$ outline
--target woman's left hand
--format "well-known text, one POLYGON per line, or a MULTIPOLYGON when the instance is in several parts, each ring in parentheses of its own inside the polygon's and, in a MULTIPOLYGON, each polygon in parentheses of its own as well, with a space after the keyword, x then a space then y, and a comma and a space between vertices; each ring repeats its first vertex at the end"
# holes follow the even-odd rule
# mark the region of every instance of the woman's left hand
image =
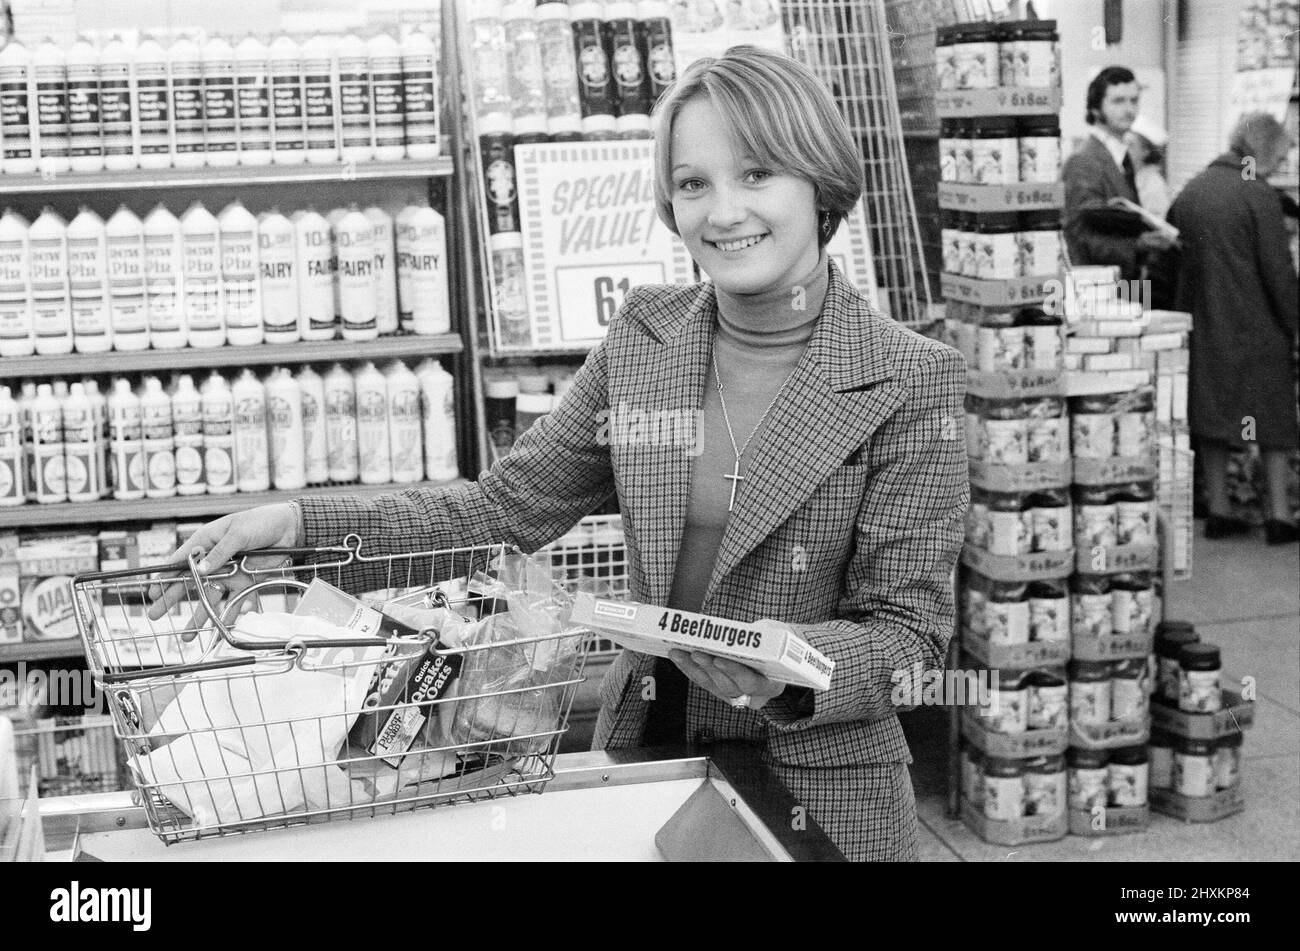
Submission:
POLYGON ((687 678, 705 690, 725 701, 729 702, 742 695, 749 695, 748 709, 757 710, 770 700, 783 692, 786 685, 770 679, 755 669, 737 662, 700 652, 673 650, 669 656, 687 678))

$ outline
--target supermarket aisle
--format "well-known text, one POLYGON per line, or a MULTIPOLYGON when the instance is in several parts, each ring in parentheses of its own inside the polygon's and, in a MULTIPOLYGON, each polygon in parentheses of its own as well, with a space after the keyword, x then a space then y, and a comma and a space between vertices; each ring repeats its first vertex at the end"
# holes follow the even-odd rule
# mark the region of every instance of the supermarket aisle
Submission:
POLYGON ((1247 675, 1257 678, 1256 723, 1246 731, 1243 749, 1243 782, 1247 807, 1243 813, 1212 825, 1190 825, 1153 813, 1150 830, 1139 834, 1091 840, 1070 835, 1058 842, 1009 849, 984 843, 960 822, 945 818, 946 709, 925 709, 903 718, 914 756, 913 775, 922 827, 922 859, 945 861, 1173 860, 1182 861, 1253 860, 1300 860, 1300 591, 1297 587, 1297 552, 1294 546, 1269 547, 1260 539, 1205 541, 1198 524, 1193 579, 1175 586, 1168 617, 1193 621, 1202 640, 1215 642, 1222 648, 1224 684, 1235 683, 1247 675))

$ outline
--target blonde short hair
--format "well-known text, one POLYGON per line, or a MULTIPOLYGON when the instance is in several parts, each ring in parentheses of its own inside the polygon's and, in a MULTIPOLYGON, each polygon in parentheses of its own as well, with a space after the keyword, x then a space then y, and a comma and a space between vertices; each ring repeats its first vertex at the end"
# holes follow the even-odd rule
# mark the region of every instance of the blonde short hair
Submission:
POLYGON ((654 109, 655 151, 654 191, 658 215, 670 232, 679 234, 672 207, 671 138, 673 121, 684 104, 698 97, 706 97, 722 116, 728 132, 743 150, 774 169, 808 180, 815 188, 817 208, 829 212, 829 232, 818 229, 819 242, 824 245, 859 201, 864 187, 862 160, 850 130, 826 87, 807 67, 787 56, 750 45, 730 47, 721 57, 705 57, 693 62, 663 95, 654 109))

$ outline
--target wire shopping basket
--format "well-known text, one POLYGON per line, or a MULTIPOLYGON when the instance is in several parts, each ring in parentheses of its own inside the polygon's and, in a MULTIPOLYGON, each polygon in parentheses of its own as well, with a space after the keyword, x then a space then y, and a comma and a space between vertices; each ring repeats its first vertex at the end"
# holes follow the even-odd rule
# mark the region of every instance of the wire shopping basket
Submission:
MULTIPOLYGON (((369 555, 359 537, 351 534, 340 547, 246 552, 216 573, 200 576, 194 555, 188 564, 85 574, 73 579, 74 605, 91 672, 99 685, 151 830, 166 843, 538 791, 554 776, 554 759, 585 662, 588 630, 556 624, 541 634, 521 633, 494 583, 505 554, 518 551, 502 544, 388 555, 369 555), (294 617, 308 626, 268 634, 248 614, 291 613, 315 578, 385 603, 399 622, 403 611, 428 611, 429 625, 418 628, 386 618, 381 632, 351 637, 329 622, 294 617), (148 609, 162 590, 176 603, 152 621, 148 609), (451 629, 474 633, 448 645, 442 635, 451 629)), ((562 589, 565 571, 554 554, 540 553, 529 558, 530 572, 562 589)))

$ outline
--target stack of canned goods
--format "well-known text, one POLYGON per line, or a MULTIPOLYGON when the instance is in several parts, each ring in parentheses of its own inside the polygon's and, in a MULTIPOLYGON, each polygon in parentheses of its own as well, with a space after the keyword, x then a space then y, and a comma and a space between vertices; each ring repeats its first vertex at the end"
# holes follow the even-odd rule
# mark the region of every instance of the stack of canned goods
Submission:
POLYGON ((1075 459, 1150 458, 1155 447, 1154 391, 1149 387, 1143 387, 1130 393, 1074 397, 1070 399, 1072 449, 1075 459))
POLYGON ((1060 86, 1060 60, 1059 37, 1054 20, 1026 20, 997 23, 989 22, 965 23, 938 27, 935 38, 936 84, 939 90, 971 90, 1003 87, 1053 89, 1060 86))
POLYGON ((1168 621, 1160 624, 1155 641, 1155 652, 1157 663, 1157 682, 1155 694, 1158 701, 1187 713, 1213 713, 1223 709, 1220 650, 1216 645, 1200 641, 1192 625, 1186 622, 1168 621))
POLYGON ((1012 557, 1041 552, 1068 552, 1071 546, 1072 518, 1067 489, 1051 489, 1034 492, 999 492, 972 487, 970 504, 967 511, 966 542, 993 555, 1012 557))
POLYGON ((1234 733, 1212 740, 1200 740, 1177 736, 1163 731, 1153 731, 1150 743, 1150 781, 1152 788, 1171 790, 1186 797, 1203 798, 1238 786, 1240 781, 1242 733, 1234 733))
POLYGON ((993 645, 1008 646, 1047 641, 1060 642, 1068 641, 1070 633, 1070 600, 1065 579, 1027 582, 1010 582, 991 579, 973 571, 968 571, 962 590, 962 617, 964 630, 993 645))
POLYGON ((1000 116, 973 118, 944 118, 940 124, 940 182, 956 184, 1055 184, 1060 177, 1061 155, 1059 119, 1054 115, 1023 117, 1000 116))
POLYGON ((1028 211, 964 212, 949 209, 941 212, 942 269, 949 274, 988 280, 1008 280, 1026 277, 1048 277, 1058 275, 1063 267, 1063 243, 1059 210, 1028 211))
POLYGON ((1077 573, 1071 579, 1071 614, 1073 636, 1094 639, 1116 636, 1146 637, 1152 634, 1160 605, 1149 572, 1131 572, 1112 575, 1077 573))
POLYGON ((1068 712, 1067 703, 1068 687, 1064 678, 1059 673, 1043 670, 1020 674, 1001 670, 977 709, 977 715, 984 729, 992 733, 1009 734, 1021 734, 1031 731, 1061 729, 1066 728, 1068 712))
POLYGON ((1069 460, 1067 441, 1068 420, 1064 414, 1064 400, 1052 397, 1029 399, 990 399, 968 396, 966 402, 966 432, 968 458, 992 465, 1013 466, 1034 463, 1063 463, 1069 460))
POLYGON ((1067 799, 1067 779, 1064 756, 1056 755, 1024 760, 1006 759, 984 755, 974 748, 967 747, 962 750, 963 796, 990 820, 1007 821, 1033 817, 1044 820, 1058 819, 1064 815, 1067 799))
POLYGON ((1139 807, 1147 805, 1150 780, 1150 766, 1147 746, 1131 746, 1108 750, 1093 750, 1071 747, 1065 757, 1068 768, 1069 804, 1071 809, 1088 812, 1098 807, 1139 807))
POLYGON ((1135 723, 1146 720, 1149 714, 1150 676, 1146 658, 1130 658, 1116 661, 1095 661, 1073 660, 1068 667, 1070 722, 1084 726, 1101 727, 1113 722, 1135 723))
POLYGON ((1100 486, 1074 486, 1074 544, 1077 549, 1090 551, 1097 548, 1150 545, 1155 543, 1157 515, 1154 483, 1150 481, 1100 486))

